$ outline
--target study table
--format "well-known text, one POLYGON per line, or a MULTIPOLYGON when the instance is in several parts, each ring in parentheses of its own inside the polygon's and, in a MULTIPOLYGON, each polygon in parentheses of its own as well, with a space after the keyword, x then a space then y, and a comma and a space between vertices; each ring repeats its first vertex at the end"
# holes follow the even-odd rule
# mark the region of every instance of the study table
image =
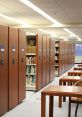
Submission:
MULTIPOLYGON (((71 85, 75 85, 73 84, 82 79, 82 76, 64 76, 60 78, 59 81, 59 85, 65 85, 63 86, 68 85, 68 86, 71 85)), ((62 97, 59 97, 59 107, 62 107, 62 97)), ((64 103, 66 100, 66 98, 64 96, 63 99, 64 103)))
POLYGON ((60 78, 59 81, 59 85, 66 85, 67 82, 69 86, 70 85, 71 85, 72 82, 73 84, 79 80, 82 79, 82 76, 64 76, 60 78))
POLYGON ((82 70, 82 67, 75 67, 74 70, 82 70))
POLYGON ((82 67, 82 64, 79 64, 78 67, 82 67))
MULTIPOLYGON (((53 117, 53 97, 56 96, 60 96, 75 97, 82 97, 82 87, 76 86, 61 86, 51 85, 49 86, 42 91, 41 94, 41 117, 46 117, 46 96, 49 96, 49 117, 53 117)), ((69 113, 68 116, 69 117, 70 117, 69 113)))
POLYGON ((81 76, 82 75, 82 71, 80 70, 74 70, 69 72, 68 71, 68 76, 81 76))

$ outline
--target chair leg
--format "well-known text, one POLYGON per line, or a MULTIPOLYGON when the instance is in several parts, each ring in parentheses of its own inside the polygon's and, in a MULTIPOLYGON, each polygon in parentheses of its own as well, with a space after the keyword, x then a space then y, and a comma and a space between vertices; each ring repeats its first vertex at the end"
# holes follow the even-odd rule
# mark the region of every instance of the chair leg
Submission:
POLYGON ((68 117, 71 117, 71 97, 69 97, 69 101, 68 110, 68 117))
POLYGON ((77 103, 75 113, 75 117, 77 117, 77 114, 79 103, 77 103))

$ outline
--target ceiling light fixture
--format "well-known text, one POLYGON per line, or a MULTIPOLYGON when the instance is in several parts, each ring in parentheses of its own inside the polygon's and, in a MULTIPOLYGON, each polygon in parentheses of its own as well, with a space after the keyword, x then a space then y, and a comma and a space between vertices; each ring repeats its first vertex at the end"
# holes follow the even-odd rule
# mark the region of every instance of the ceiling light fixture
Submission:
POLYGON ((75 37, 79 40, 77 41, 82 41, 81 38, 77 37, 79 36, 75 34, 68 29, 66 28, 63 29, 70 34, 71 34, 71 36, 75 37))
POLYGON ((31 27, 31 25, 24 22, 20 20, 18 20, 14 18, 4 15, 0 13, 0 17, 4 18, 5 19, 10 20, 17 23, 27 27, 31 27))
POLYGON ((69 29, 65 28, 64 29, 65 31, 69 33, 72 37, 76 37, 77 35, 70 31, 69 29))
POLYGON ((27 0, 18 0, 27 6, 31 8, 38 13, 44 17, 49 20, 57 26, 62 26, 64 24, 62 24, 50 16, 38 7, 29 1, 27 0))
POLYGON ((78 37, 75 37, 79 40, 77 41, 82 41, 82 39, 78 37))

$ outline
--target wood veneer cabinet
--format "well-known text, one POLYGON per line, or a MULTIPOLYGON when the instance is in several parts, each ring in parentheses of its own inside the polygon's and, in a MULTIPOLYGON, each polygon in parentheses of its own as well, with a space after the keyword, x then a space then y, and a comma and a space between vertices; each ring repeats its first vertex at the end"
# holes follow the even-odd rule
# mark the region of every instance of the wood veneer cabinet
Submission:
MULTIPOLYGON (((27 46, 26 61, 26 77, 27 75, 26 80, 26 89, 29 90, 33 90, 37 91, 37 90, 41 89, 42 85, 42 79, 43 75, 42 71, 43 73, 42 68, 42 58, 43 60, 42 56, 43 58, 42 53, 42 36, 39 34, 38 34, 34 36, 31 35, 27 36, 26 40, 27 42, 27 46)), ((45 87, 45 84, 44 85, 45 87)))
POLYGON ((73 67, 74 63, 74 53, 75 55, 74 50, 74 44, 63 41, 56 41, 55 44, 55 75, 58 76, 62 75, 64 73, 72 67, 73 67))
MULTIPOLYGON (((54 55, 55 47, 55 42, 53 38, 50 38, 50 56, 49 54, 50 58, 50 63, 49 61, 50 65, 50 69, 49 67, 50 71, 50 82, 53 81, 55 74, 55 70, 54 66, 55 62, 55 53, 54 55)), ((57 52, 57 54, 58 54, 58 53, 57 52)), ((58 58, 57 57, 57 59, 58 59, 58 58)))
POLYGON ((26 61, 26 87, 27 90, 32 90, 36 91, 44 87, 45 86, 54 79, 54 54, 55 42, 52 38, 51 40, 48 36, 43 36, 39 34, 38 34, 34 36, 31 35, 27 36, 27 46, 26 61), (33 49, 34 48, 36 49, 33 49))
POLYGON ((18 32, 18 29, 8 27, 4 26, 0 26, 0 116, 14 107, 23 100, 24 100, 25 96, 25 82, 26 84, 25 80, 26 64, 26 59, 25 57, 26 53, 25 49, 26 45, 25 35, 26 37, 25 33, 20 30, 18 32))
POLYGON ((47 39, 46 41, 46 36, 43 36, 42 41, 42 68, 43 72, 42 81, 42 87, 44 87, 46 83, 46 59, 47 61, 46 54, 46 45, 47 39))
POLYGON ((18 30, 18 42, 19 46, 18 44, 19 49, 19 53, 18 56, 19 54, 18 58, 19 62, 18 64, 18 68, 19 72, 18 70, 19 75, 18 84, 18 97, 19 103, 23 101, 25 99, 26 95, 26 90, 25 92, 26 86, 26 36, 25 32, 21 31, 23 30, 18 30))
POLYGON ((37 65, 36 54, 36 44, 37 42, 36 35, 33 36, 29 35, 27 36, 26 37, 27 46, 26 55, 26 90, 36 90, 37 76, 37 71, 36 73, 37 69, 37 65))
POLYGON ((46 40, 46 84, 48 84, 50 79, 49 78, 49 57, 50 59, 49 54, 50 56, 49 48, 50 44, 49 46, 49 37, 47 35, 46 40))
POLYGON ((1 26, 0 24, 0 116, 8 111, 8 27, 4 26, 1 26))
POLYGON ((37 40, 36 47, 36 55, 37 59, 36 57, 37 63, 37 72, 36 70, 37 74, 36 85, 36 90, 38 90, 42 88, 42 73, 43 75, 42 66, 42 35, 38 34, 37 36, 36 34, 36 42, 37 40))
POLYGON ((14 107, 18 104, 18 29, 10 28, 9 29, 9 109, 10 109, 14 107))

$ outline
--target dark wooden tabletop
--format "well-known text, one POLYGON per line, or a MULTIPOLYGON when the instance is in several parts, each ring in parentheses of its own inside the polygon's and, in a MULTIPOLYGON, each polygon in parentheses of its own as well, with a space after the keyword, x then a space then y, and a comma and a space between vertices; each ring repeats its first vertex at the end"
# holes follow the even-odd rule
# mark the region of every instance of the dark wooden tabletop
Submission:
POLYGON ((56 95, 60 96, 58 95, 65 96, 75 96, 73 97, 77 96, 80 97, 78 96, 82 96, 82 87, 77 86, 79 87, 75 86, 61 86, 57 85, 59 86, 55 85, 52 85, 48 87, 41 92, 42 93, 44 93, 46 95, 56 95))
POLYGON ((82 67, 75 67, 74 70, 82 70, 82 67))

